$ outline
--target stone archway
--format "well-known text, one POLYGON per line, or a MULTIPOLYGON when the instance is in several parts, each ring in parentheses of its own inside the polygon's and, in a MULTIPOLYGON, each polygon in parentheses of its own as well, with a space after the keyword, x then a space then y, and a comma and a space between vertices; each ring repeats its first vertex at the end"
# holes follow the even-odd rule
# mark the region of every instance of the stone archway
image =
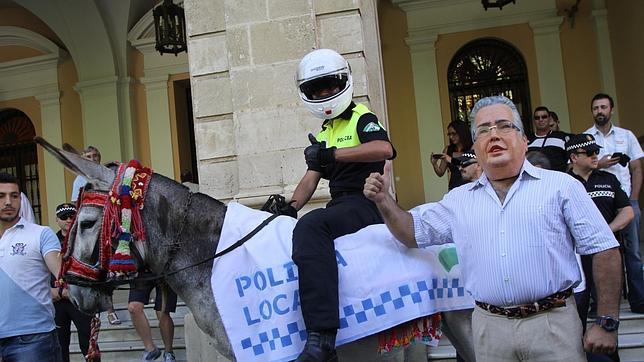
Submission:
POLYGON ((10 173, 18 178, 20 189, 26 194, 30 201, 36 218, 36 222, 40 223, 42 219, 42 215, 39 185, 38 162, 38 157, 35 143, 33 139, 36 134, 34 126, 28 116, 20 110, 10 108, 0 110, 0 171, 10 173))

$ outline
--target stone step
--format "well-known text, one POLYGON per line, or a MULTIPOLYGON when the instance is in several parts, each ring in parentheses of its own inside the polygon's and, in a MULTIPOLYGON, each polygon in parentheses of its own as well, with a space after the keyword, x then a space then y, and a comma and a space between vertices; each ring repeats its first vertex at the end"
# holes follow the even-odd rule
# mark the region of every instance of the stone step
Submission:
MULTIPOLYGON (((107 313, 101 313, 101 327, 99 335, 99 344, 103 341, 126 341, 128 340, 135 341, 139 340, 130 318, 130 316, 126 306, 115 306, 115 310, 121 321, 121 325, 112 325, 107 322, 107 313)), ((185 315, 189 313, 189 309, 184 305, 186 304, 182 302, 177 304, 176 313, 171 313, 175 326, 175 336, 184 335, 183 323, 185 315)), ((158 327, 158 321, 152 305, 144 307, 144 311, 148 320, 153 334, 153 338, 160 335, 160 331, 158 327)), ((75 327, 72 322, 72 343, 77 343, 78 338, 75 327)))
MULTIPOLYGON (((110 325, 107 320, 107 313, 101 313, 101 329, 99 335, 98 343, 101 350, 101 358, 102 362, 117 361, 139 361, 145 348, 132 324, 126 303, 119 303, 114 306, 115 310, 121 321, 121 325, 110 325)), ((184 302, 178 301, 175 313, 171 313, 175 326, 173 345, 175 355, 178 361, 186 361, 184 318, 189 311, 184 302)), ((149 322, 154 342, 159 348, 163 347, 158 320, 152 304, 144 306, 144 311, 149 322)), ((70 361, 84 361, 78 343, 78 338, 75 327, 72 323, 72 333, 70 347, 70 361)))
MULTIPOLYGON (((144 350, 143 346, 132 345, 130 342, 108 342, 104 343, 99 343, 101 351, 101 362, 136 362, 140 361, 144 350)), ((174 353, 177 361, 187 361, 185 346, 182 338, 180 343, 174 343, 174 353)), ((84 362, 84 359, 77 347, 73 349, 73 354, 70 345, 70 362, 84 362)), ((162 341, 156 339, 154 343, 158 346, 163 346, 162 341)), ((162 361, 162 357, 156 360, 158 361, 162 361)))

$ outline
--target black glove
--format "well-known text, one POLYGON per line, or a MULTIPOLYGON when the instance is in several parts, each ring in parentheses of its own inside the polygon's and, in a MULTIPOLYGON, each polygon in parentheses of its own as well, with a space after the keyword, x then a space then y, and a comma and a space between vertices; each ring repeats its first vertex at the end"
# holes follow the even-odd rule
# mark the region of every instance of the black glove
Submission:
POLYGON ((281 208, 279 214, 282 215, 290 216, 291 217, 297 219, 297 210, 292 205, 293 202, 296 202, 294 201, 290 201, 288 204, 281 208))
POLYGON ((297 210, 291 205, 296 201, 294 200, 287 203, 285 198, 278 194, 273 194, 275 195, 270 195, 268 199, 260 210, 269 212, 273 214, 291 216, 289 217, 297 218, 297 210))
POLYGON ((310 132, 308 136, 311 145, 307 147, 304 151, 306 161, 309 168, 315 171, 321 172, 321 169, 327 167, 335 162, 335 155, 336 147, 326 148, 326 144, 325 141, 319 142, 310 132))

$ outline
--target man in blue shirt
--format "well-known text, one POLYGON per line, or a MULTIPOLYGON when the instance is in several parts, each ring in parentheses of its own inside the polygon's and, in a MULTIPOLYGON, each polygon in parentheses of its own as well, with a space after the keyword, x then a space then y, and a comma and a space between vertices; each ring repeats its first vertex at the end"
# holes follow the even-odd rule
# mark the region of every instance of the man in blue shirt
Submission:
POLYGON ((527 142, 516 106, 508 98, 497 96, 482 99, 475 105, 470 116, 476 157, 484 172, 478 180, 454 189, 439 202, 422 205, 408 212, 401 209, 388 192, 390 183, 388 166, 384 174, 372 173, 366 181, 363 194, 375 202, 392 234, 409 248, 454 241, 462 265, 466 288, 476 301, 472 324, 477 361, 556 360, 585 361, 584 349, 598 353, 610 353, 615 350, 617 341, 621 264, 617 241, 580 183, 565 173, 536 168, 525 160, 527 142), (593 254, 595 284, 598 292, 598 321, 586 333, 582 343, 582 331, 571 290, 580 282, 581 276, 574 251, 582 255, 593 254))
POLYGON ((50 273, 57 274, 60 267, 60 245, 57 237, 50 228, 26 222, 19 217, 21 197, 17 179, 6 173, 0 173, 0 289, 3 295, 0 305, 0 360, 9 361, 61 361, 60 348, 54 322, 54 310, 51 291, 49 285, 50 273))

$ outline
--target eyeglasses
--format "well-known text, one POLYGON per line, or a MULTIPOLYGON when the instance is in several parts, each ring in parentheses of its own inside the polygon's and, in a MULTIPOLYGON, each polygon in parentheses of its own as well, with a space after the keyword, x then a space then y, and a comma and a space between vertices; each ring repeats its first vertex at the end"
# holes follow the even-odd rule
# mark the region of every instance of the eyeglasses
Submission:
POLYGON ((577 155, 584 154, 588 156, 589 157, 599 154, 599 150, 593 150, 591 151, 585 151, 575 152, 577 155))
POLYGON ((549 115, 535 115, 534 118, 534 120, 547 119, 549 118, 549 115))
POLYGON ((459 169, 464 169, 469 166, 473 164, 477 163, 477 161, 470 161, 468 162, 467 162, 459 164, 459 169))
POLYGON ((67 221, 69 219, 73 219, 75 216, 75 214, 68 214, 66 215, 65 215, 58 217, 61 221, 67 221))
POLYGON ((475 134, 476 138, 483 138, 488 137, 491 133, 492 129, 496 129, 498 133, 503 134, 507 134, 514 130, 520 130, 512 121, 508 120, 498 120, 493 126, 488 123, 480 125, 476 128, 475 134))

